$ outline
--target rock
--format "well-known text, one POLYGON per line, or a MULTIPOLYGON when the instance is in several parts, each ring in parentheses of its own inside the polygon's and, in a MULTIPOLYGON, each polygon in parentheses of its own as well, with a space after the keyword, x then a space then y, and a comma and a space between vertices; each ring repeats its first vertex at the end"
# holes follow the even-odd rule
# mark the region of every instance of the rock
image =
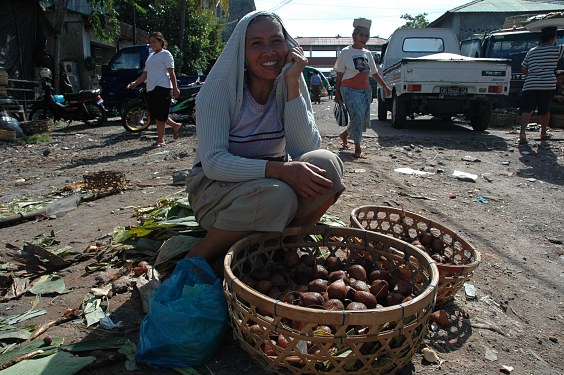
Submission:
POLYGON ((131 281, 129 277, 125 276, 123 276, 117 280, 112 283, 112 290, 115 294, 119 294, 124 293, 128 291, 131 285, 131 281))
POLYGON ((498 359, 496 351, 492 349, 487 349, 485 354, 485 358, 490 361, 495 361, 498 359))

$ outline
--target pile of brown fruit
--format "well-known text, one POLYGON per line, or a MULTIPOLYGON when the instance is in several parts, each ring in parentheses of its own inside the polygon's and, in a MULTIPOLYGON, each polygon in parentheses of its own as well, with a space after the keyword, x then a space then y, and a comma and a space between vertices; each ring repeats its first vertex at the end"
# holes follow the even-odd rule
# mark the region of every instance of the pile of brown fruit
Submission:
POLYGON ((351 262, 345 261, 336 256, 328 256, 324 258, 317 258, 307 253, 301 255, 295 251, 285 252, 284 261, 271 267, 256 267, 249 275, 242 277, 241 281, 263 294, 288 303, 305 307, 329 310, 357 310, 376 309, 399 304, 411 300, 425 287, 421 284, 421 277, 417 275, 412 276, 407 264, 395 264, 382 257, 375 265, 368 257, 360 257, 351 262))
POLYGON ((435 235, 429 230, 419 233, 418 238, 412 239, 408 239, 407 242, 410 242, 412 245, 426 253, 437 263, 446 264, 456 264, 456 261, 453 256, 453 251, 450 247, 446 246, 442 239, 435 235))

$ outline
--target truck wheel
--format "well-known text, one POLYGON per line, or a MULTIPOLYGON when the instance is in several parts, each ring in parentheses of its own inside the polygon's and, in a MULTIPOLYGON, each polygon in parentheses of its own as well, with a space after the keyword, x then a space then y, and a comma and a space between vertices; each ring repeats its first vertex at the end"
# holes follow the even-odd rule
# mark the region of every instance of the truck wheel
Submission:
POLYGON ((471 106, 471 112, 469 117, 470 119, 470 123, 474 131, 483 131, 487 129, 489 125, 491 117, 492 111, 491 103, 487 102, 483 102, 481 103, 477 103, 471 106))
POLYGON ((400 129, 405 127, 406 118, 407 114, 407 107, 404 99, 399 97, 394 94, 393 98, 392 107, 392 126, 396 128, 400 129))
POLYGON ((378 114, 377 112, 378 120, 383 121, 387 120, 387 110, 385 102, 385 100, 380 99, 380 97, 379 96, 377 101, 378 109, 377 107, 378 114))

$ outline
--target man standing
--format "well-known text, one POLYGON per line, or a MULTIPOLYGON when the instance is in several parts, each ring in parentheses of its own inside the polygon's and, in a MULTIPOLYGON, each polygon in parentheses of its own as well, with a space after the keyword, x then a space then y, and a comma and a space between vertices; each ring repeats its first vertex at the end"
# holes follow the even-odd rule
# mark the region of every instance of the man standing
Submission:
POLYGON ((310 85, 313 95, 313 102, 316 103, 320 104, 321 100, 322 81, 319 72, 315 71, 314 72, 310 79, 310 85))
POLYGON ((527 144, 525 131, 527 126, 531 119, 532 112, 537 108, 541 124, 541 140, 545 140, 549 138, 547 131, 548 125, 550 118, 550 105, 556 89, 556 81, 555 70, 559 61, 564 55, 564 45, 555 45, 557 33, 556 34, 557 27, 546 27, 541 30, 540 41, 540 45, 529 50, 522 64, 522 72, 526 75, 525 82, 523 87, 520 112, 521 112, 521 126, 519 140, 520 145, 527 144))

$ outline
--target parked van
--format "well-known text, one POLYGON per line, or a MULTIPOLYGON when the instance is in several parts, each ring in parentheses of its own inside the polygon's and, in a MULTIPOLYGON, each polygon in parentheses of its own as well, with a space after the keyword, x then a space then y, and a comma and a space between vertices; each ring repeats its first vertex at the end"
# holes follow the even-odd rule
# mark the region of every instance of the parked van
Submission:
MULTIPOLYGON (((508 29, 493 31, 487 34, 477 43, 476 37, 461 41, 461 51, 463 55, 474 57, 499 58, 507 58, 511 59, 511 66, 512 70, 509 95, 509 102, 504 106, 515 107, 519 106, 519 97, 524 83, 525 75, 523 74, 521 65, 527 53, 530 49, 539 45, 539 39, 540 33, 528 31, 524 28, 519 28, 515 29, 508 29)), ((564 44, 564 29, 557 30, 557 39, 556 44, 564 44)), ((564 60, 560 60, 557 70, 564 69, 564 60)))
MULTIPOLYGON (((102 67, 102 74, 100 82, 101 93, 106 108, 110 108, 117 109, 120 113, 125 103, 137 96, 138 89, 133 90, 125 88, 128 84, 136 79, 142 74, 146 60, 152 51, 148 44, 125 47, 119 50, 111 59, 108 64, 102 67)), ((202 75, 188 75, 176 72, 178 86, 185 86, 196 81, 199 77, 201 82, 206 78, 202 75)), ((144 84, 137 87, 144 87, 144 84)))
POLYGON ((310 79, 312 75, 316 72, 319 74, 324 87, 326 88, 327 92, 327 94, 321 96, 329 96, 329 93, 331 93, 333 89, 333 87, 329 82, 326 76, 318 69, 310 66, 306 66, 303 70, 303 75, 307 85, 310 92, 310 97, 313 97, 310 86, 310 79))

